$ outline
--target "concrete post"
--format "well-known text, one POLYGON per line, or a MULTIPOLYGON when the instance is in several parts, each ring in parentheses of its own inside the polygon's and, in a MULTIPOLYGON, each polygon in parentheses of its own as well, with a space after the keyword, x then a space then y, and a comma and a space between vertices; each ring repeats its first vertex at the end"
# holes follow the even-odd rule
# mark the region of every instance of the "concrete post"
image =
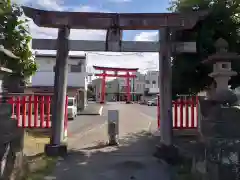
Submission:
POLYGON ((118 145, 118 141, 119 127, 119 114, 118 110, 108 110, 108 138, 109 136, 108 145, 112 146, 117 145, 118 145))
POLYGON ((46 154, 50 156, 61 156, 66 154, 67 152, 67 147, 65 142, 65 145, 63 141, 64 133, 64 129, 65 107, 67 84, 68 64, 67 62, 69 50, 69 41, 70 29, 67 27, 61 27, 63 28, 59 28, 58 35, 57 51, 56 66, 55 70, 54 89, 53 106, 52 121, 52 135, 50 144, 46 145, 45 150, 46 154))

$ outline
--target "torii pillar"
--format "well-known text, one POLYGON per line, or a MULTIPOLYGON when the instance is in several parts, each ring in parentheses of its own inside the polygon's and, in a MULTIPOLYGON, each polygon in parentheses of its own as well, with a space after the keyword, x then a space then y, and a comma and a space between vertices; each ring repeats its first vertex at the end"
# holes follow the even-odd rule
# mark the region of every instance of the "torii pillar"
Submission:
POLYGON ((106 75, 107 77, 106 72, 107 71, 103 71, 102 75, 101 90, 101 98, 100 103, 103 104, 105 103, 106 87, 106 75))
POLYGON ((131 103, 131 90, 130 79, 129 75, 130 77, 130 73, 128 71, 127 74, 127 78, 126 79, 127 83, 126 81, 127 86, 125 87, 127 87, 126 91, 127 97, 126 103, 129 104, 131 103))

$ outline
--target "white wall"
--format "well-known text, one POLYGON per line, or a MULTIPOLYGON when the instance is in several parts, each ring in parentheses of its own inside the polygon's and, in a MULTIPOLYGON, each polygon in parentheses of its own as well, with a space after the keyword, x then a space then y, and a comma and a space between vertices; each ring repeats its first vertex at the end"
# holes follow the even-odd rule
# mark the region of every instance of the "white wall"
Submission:
POLYGON ((135 78, 134 79, 134 89, 135 89, 134 91, 139 94, 143 94, 145 89, 145 75, 140 73, 141 72, 137 72, 135 73, 137 77, 135 78))
MULTIPOLYGON (((53 86, 54 84, 54 72, 37 72, 32 78, 32 86, 53 86)), ((78 74, 80 73, 68 73, 68 77, 67 81, 68 86, 75 87, 82 87, 87 88, 87 83, 86 83, 84 78, 80 76, 83 76, 78 74)))
POLYGON ((158 89, 159 85, 158 86, 159 82, 159 72, 157 71, 148 71, 145 77, 145 89, 149 89, 149 93, 157 93, 159 88, 158 89))
MULTIPOLYGON (((36 57, 36 59, 35 59, 38 66, 38 69, 36 73, 32 77, 32 86, 53 86, 54 84, 54 74, 55 58, 53 57, 47 57, 49 58, 43 57, 36 57)), ((77 87, 82 87, 87 88, 87 82, 86 63, 86 59, 69 59, 68 62, 68 86, 77 87), (79 65, 77 64, 81 62, 81 64, 83 64, 81 68, 81 72, 71 72, 71 65, 79 65)))

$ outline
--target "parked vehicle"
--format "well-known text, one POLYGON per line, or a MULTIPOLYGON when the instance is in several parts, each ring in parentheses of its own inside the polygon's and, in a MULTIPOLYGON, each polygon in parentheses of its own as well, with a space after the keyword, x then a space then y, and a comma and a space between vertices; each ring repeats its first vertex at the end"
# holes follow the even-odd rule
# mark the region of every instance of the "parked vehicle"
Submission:
POLYGON ((74 97, 68 97, 68 119, 70 119, 74 120, 77 116, 77 107, 76 98, 74 97))
POLYGON ((157 100, 159 99, 155 98, 153 99, 148 101, 147 104, 149 106, 157 106, 157 100))

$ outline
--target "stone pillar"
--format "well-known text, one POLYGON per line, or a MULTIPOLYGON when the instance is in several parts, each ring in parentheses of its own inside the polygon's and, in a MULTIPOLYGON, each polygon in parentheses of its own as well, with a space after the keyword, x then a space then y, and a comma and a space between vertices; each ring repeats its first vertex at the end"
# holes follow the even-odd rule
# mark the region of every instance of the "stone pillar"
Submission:
POLYGON ((172 120, 172 72, 171 68, 172 50, 172 46, 171 41, 173 41, 172 36, 173 35, 169 28, 164 28, 159 31, 160 36, 159 37, 161 41, 161 48, 159 54, 159 91, 160 99, 159 97, 160 104, 159 108, 161 120, 160 123, 160 136, 161 136, 159 145, 157 145, 157 153, 156 151, 155 155, 157 158, 165 160, 167 163, 172 164, 176 163, 179 159, 178 150, 173 144, 172 141, 173 137, 172 120))

